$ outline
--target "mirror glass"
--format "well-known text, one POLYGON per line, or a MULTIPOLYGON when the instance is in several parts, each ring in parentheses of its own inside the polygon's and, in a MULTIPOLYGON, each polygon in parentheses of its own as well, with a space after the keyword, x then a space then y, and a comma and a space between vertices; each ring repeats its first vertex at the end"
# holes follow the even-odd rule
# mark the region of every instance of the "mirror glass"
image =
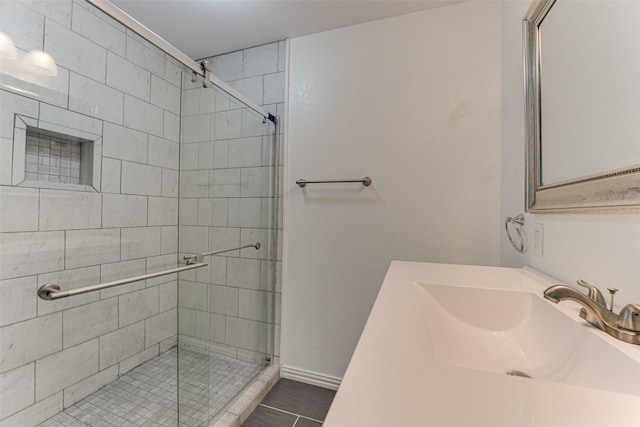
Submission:
POLYGON ((608 172, 640 164, 640 46, 640 1, 579 1, 557 0, 539 25, 541 59, 540 64, 541 186, 608 172))
POLYGON ((599 212, 640 211, 640 79, 640 1, 533 0, 523 20, 524 35, 527 171, 526 211, 532 213, 599 212))

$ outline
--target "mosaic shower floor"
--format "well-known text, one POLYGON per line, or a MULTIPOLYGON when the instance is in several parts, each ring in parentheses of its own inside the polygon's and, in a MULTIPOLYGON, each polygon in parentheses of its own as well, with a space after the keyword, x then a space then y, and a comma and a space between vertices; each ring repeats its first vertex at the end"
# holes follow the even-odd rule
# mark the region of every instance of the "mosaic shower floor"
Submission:
MULTIPOLYGON (((175 347, 163 354, 139 366, 58 414, 40 424, 39 427, 131 427, 178 426, 177 381, 177 348, 175 347)), ((180 427, 197 427, 206 426, 208 420, 222 409, 261 369, 262 365, 216 355, 209 356, 192 350, 180 348, 180 427)))

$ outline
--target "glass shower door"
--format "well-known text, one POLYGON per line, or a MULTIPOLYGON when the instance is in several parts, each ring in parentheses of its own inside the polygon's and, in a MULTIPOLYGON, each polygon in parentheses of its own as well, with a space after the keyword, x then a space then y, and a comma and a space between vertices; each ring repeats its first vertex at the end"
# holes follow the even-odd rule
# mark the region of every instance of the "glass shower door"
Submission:
POLYGON ((179 256, 203 254, 208 267, 180 274, 178 290, 179 418, 181 427, 207 425, 224 410, 230 400, 254 378, 270 360, 273 324, 272 319, 273 278, 275 251, 275 163, 276 144, 274 124, 218 88, 205 88, 200 80, 191 83, 190 75, 184 78, 182 95, 179 218, 179 256))

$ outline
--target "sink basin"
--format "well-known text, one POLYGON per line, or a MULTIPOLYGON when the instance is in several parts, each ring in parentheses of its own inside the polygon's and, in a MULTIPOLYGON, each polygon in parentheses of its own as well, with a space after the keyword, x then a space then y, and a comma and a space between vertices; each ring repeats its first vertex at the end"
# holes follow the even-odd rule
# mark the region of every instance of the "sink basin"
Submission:
POLYGON ((537 294, 530 291, 525 291, 418 283, 412 283, 425 307, 426 322, 434 360, 438 363, 499 374, 507 374, 624 393, 640 396, 640 381, 637 362, 607 342, 610 338, 593 329, 590 325, 576 321, 537 294))

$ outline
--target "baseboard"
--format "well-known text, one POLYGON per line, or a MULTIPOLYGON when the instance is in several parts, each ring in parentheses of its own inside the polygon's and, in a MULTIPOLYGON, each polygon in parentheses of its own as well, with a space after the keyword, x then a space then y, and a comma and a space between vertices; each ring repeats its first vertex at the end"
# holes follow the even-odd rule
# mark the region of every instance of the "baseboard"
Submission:
POLYGON ((329 389, 333 390, 337 390, 340 385, 342 378, 335 377, 291 367, 283 366, 281 368, 281 377, 329 389))

